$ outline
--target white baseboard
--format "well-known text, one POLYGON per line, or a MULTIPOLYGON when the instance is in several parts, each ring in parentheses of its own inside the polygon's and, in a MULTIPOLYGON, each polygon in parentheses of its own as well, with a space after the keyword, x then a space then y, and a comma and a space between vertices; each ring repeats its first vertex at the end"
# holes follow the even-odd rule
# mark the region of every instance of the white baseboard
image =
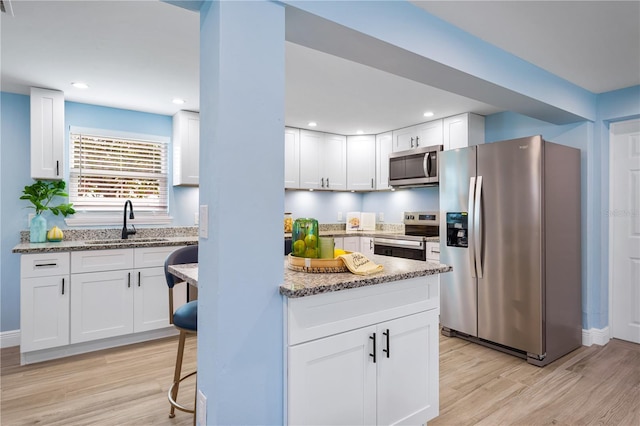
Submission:
POLYGON ((0 332, 0 348, 10 347, 15 346, 20 346, 20 330, 11 330, 13 331, 0 332))
POLYGON ((601 346, 605 345, 610 341, 610 337, 609 326, 601 329, 596 329, 582 330, 582 346, 590 346, 594 344, 601 346))

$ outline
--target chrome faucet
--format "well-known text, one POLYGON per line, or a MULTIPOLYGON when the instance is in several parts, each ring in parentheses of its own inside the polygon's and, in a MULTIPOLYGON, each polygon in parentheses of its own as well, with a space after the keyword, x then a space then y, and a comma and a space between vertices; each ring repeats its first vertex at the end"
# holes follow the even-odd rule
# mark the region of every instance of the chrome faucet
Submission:
POLYGON ((133 230, 129 230, 127 227, 127 204, 129 207, 130 212, 129 215, 129 219, 135 219, 134 215, 132 202, 129 200, 127 200, 124 205, 124 218, 122 232, 122 239, 128 239, 128 236, 136 233, 135 226, 132 225, 133 230))

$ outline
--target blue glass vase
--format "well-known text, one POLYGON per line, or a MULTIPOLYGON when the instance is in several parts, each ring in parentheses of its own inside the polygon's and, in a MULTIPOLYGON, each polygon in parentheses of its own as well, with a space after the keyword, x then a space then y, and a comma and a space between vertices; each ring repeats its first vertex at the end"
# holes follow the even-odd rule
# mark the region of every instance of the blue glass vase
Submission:
POLYGON ((41 214, 37 214, 31 219, 30 226, 30 243, 41 243, 46 242, 47 228, 47 221, 41 214))

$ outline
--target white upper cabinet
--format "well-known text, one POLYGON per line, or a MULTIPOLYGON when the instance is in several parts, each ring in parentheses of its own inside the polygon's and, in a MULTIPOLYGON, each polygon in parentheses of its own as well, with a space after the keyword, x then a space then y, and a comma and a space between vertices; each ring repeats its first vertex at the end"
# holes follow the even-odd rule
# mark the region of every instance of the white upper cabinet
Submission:
POLYGON ((347 190, 358 191, 371 191, 375 189, 376 155, 376 141, 374 135, 361 135, 357 136, 347 136, 347 190))
POLYGON ((392 133, 393 139, 393 150, 394 152, 436 145, 441 145, 443 142, 443 120, 440 119, 393 131, 392 133))
POLYGON ((346 190, 346 137, 341 135, 327 134, 319 132, 300 130, 300 188, 309 189, 342 190, 346 190))
POLYGON ((389 185, 389 154, 392 153, 393 141, 392 132, 387 132, 382 134, 376 135, 376 190, 386 190, 391 188, 389 185))
POLYGON ((199 186, 199 139, 200 133, 199 118, 199 114, 195 112, 185 111, 180 111, 173 116, 173 186, 199 186))
POLYGON ((300 188, 300 130, 293 128, 285 128, 285 145, 284 149, 285 155, 284 163, 285 165, 284 182, 285 188, 300 188))
POLYGON ((36 88, 31 87, 30 96, 30 121, 31 143, 31 177, 35 179, 60 180, 64 178, 64 93, 60 91, 36 88))
POLYGON ((458 115, 446 118, 443 121, 444 150, 451 150, 485 143, 484 130, 485 126, 484 117, 476 114, 468 113, 458 115))

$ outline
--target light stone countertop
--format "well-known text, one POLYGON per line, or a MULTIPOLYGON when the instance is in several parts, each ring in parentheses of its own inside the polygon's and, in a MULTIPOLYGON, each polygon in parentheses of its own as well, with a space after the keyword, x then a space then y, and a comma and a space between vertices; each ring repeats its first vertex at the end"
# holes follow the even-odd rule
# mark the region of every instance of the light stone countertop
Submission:
MULTIPOLYGON (((378 273, 366 276, 356 275, 350 272, 338 273, 309 273, 292 271, 288 267, 288 261, 286 256, 284 262, 284 282, 279 289, 281 294, 290 298, 296 298, 331 292, 408 279, 417 277, 444 273, 452 270, 451 266, 436 263, 375 255, 370 258, 374 263, 383 265, 384 269, 378 273)), ((193 286, 198 286, 198 264, 169 265, 169 272, 193 286)))
POLYGON ((452 270, 451 266, 431 262, 376 255, 368 257, 376 264, 384 265, 383 271, 367 276, 357 275, 350 272, 334 273, 310 273, 294 271, 288 268, 288 261, 286 256, 284 262, 284 282, 280 287, 280 294, 290 298, 294 298, 349 289, 424 276, 448 272, 452 270))

